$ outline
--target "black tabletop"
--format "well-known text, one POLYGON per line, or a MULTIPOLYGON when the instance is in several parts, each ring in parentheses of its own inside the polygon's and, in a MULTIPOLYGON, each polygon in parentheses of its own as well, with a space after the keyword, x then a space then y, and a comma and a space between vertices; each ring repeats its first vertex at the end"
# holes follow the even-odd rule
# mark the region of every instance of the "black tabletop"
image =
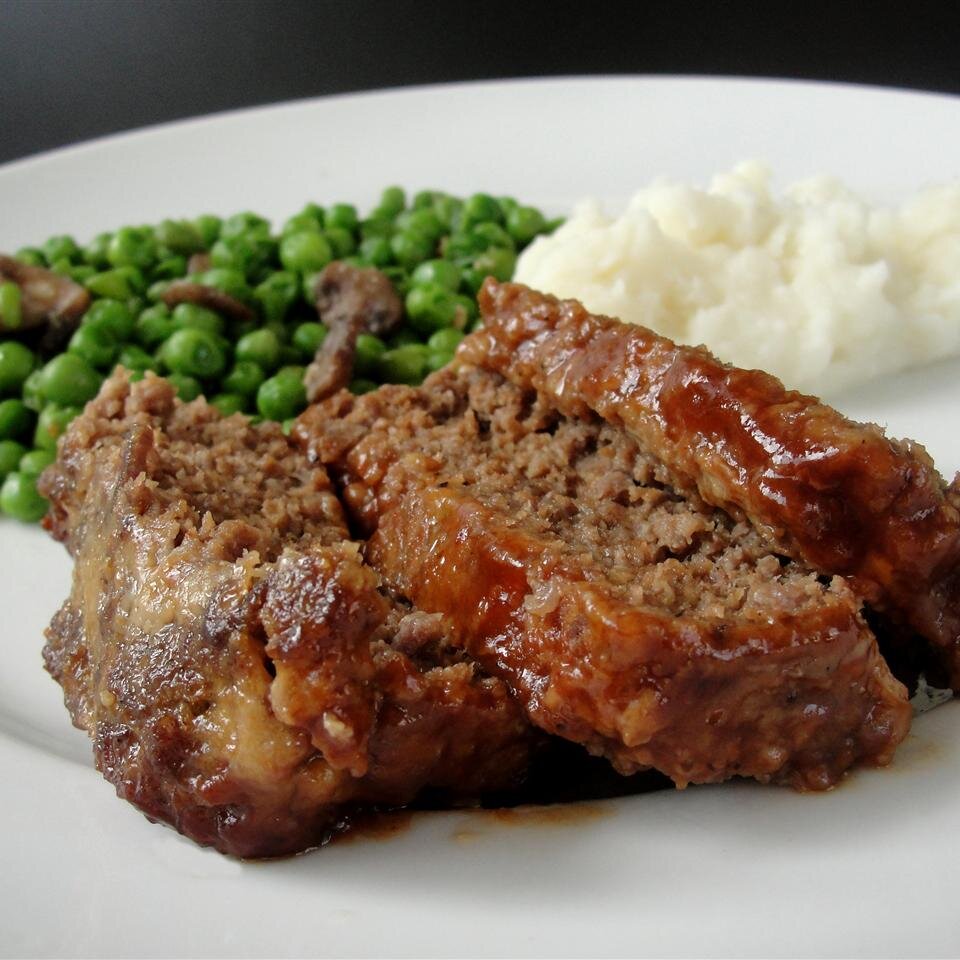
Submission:
POLYGON ((346 91, 459 80, 543 75, 692 73, 802 78, 868 83, 960 93, 957 17, 951 5, 897 4, 892 15, 883 4, 799 3, 744 5, 729 2, 685 3, 579 4, 450 0, 441 4, 393 0, 0 0, 0 161, 129 128, 232 108, 346 91))

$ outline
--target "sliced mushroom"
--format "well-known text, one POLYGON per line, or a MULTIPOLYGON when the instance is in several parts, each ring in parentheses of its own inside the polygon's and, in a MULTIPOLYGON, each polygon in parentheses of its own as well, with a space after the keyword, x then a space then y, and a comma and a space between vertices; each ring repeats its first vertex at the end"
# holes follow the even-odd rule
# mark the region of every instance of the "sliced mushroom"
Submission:
POLYGON ((327 265, 318 278, 315 290, 317 312, 330 331, 306 371, 304 381, 309 402, 318 401, 347 386, 352 378, 357 337, 364 332, 380 336, 396 328, 403 318, 403 304, 388 278, 376 268, 361 268, 337 261, 327 265))
POLYGON ((256 318, 255 312, 248 306, 234 297, 216 288, 185 279, 173 281, 162 295, 163 302, 172 308, 181 303, 192 303, 215 311, 239 321, 250 321, 256 318))
POLYGON ((6 327, 0 316, 0 332, 18 332, 44 328, 39 345, 45 348, 54 348, 62 344, 78 325, 91 300, 90 293, 82 286, 68 278, 42 267, 25 264, 7 255, 0 254, 0 281, 9 281, 18 285, 21 292, 21 321, 17 328, 12 330, 6 327))

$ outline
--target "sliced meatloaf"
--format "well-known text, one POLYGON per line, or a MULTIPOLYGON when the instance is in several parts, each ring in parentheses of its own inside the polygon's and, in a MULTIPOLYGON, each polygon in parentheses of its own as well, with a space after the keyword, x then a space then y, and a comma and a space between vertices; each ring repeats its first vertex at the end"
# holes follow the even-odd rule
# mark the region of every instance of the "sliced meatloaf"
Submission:
POLYGON ((522 774, 536 736, 502 681, 485 676, 453 645, 447 620, 395 598, 361 559, 324 470, 310 467, 274 424, 252 425, 240 415, 224 419, 201 400, 184 406, 167 383, 151 375, 136 385, 120 374, 111 378, 62 440, 58 460, 41 479, 52 506, 45 524, 75 557, 72 593, 46 632, 45 665, 62 686, 73 721, 92 737, 97 765, 122 797, 199 842, 239 856, 279 855, 316 845, 347 825, 360 806, 407 804, 428 786, 460 799, 513 785, 522 774))
POLYGON ((581 404, 573 416, 558 407, 552 396, 483 368, 475 333, 460 356, 477 359, 431 376, 421 388, 389 386, 359 398, 342 393, 304 412, 293 432, 316 463, 326 465, 355 524, 370 536, 366 558, 391 588, 425 611, 442 614, 453 627, 452 638, 491 674, 504 678, 536 724, 608 757, 623 772, 655 767, 681 785, 742 775, 815 789, 828 787, 855 763, 886 763, 909 727, 910 711, 903 686, 892 677, 860 612, 861 600, 844 579, 827 577, 780 551, 764 529, 709 504, 613 417, 605 420, 581 404))
POLYGON ((576 301, 561 301, 516 284, 487 282, 479 296, 485 329, 465 343, 460 362, 477 364, 502 375, 522 389, 533 389, 569 417, 592 413, 622 426, 667 467, 678 489, 695 490, 705 501, 753 524, 784 553, 825 573, 843 575, 872 606, 928 642, 933 668, 941 668, 954 688, 960 689, 960 489, 955 481, 947 486, 924 449, 915 442, 890 440, 876 425, 851 422, 815 398, 785 389, 780 381, 764 372, 743 370, 720 363, 703 348, 680 347, 642 327, 590 314, 576 301))

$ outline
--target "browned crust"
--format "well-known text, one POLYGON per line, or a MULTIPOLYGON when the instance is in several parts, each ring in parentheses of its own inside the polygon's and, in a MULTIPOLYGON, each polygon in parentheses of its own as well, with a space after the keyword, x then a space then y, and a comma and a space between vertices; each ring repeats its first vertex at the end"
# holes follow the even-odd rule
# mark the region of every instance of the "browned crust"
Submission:
POLYGON ((75 559, 72 593, 48 629, 43 659, 62 690, 74 723, 91 736, 96 764, 120 794, 150 817, 170 824, 198 842, 238 856, 271 856, 306 850, 346 827, 359 807, 405 805, 427 787, 445 790, 454 800, 516 785, 539 738, 502 682, 481 675, 474 665, 445 652, 447 626, 439 617, 408 630, 409 607, 390 599, 347 535, 342 513, 323 470, 310 467, 275 425, 252 426, 243 418, 223 419, 202 401, 182 405, 167 382, 151 376, 135 385, 118 373, 66 432, 56 464, 45 473, 41 484, 52 505, 47 526, 69 545, 75 559), (391 646, 395 636, 405 636, 410 652, 391 646))
POLYGON ((870 602, 925 636, 946 663, 955 687, 960 687, 960 518, 956 496, 948 489, 921 445, 889 440, 878 426, 851 422, 815 398, 785 389, 779 380, 763 372, 743 370, 720 363, 704 349, 679 346, 645 328, 590 314, 575 300, 562 301, 521 286, 486 281, 479 298, 485 327, 462 344, 457 362, 478 365, 537 390, 570 416, 590 411, 624 427, 708 502, 749 520, 779 542, 783 550, 822 571, 847 576, 870 602))
POLYGON ((522 532, 460 489, 415 489, 383 516, 368 546, 368 559, 387 579, 424 609, 443 613, 456 624, 459 642, 490 671, 506 678, 534 721, 548 731, 583 743, 593 752, 606 754, 624 774, 652 766, 681 784, 718 781, 738 774, 815 790, 830 786, 856 762, 886 764, 909 728, 910 712, 902 686, 891 676, 849 594, 827 597, 815 611, 766 623, 674 617, 624 603, 551 554, 549 541, 522 532))

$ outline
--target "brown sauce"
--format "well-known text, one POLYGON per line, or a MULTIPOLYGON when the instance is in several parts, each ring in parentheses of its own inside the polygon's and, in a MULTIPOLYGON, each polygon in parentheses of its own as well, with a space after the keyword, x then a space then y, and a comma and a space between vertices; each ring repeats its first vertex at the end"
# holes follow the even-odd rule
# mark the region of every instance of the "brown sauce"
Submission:
MULTIPOLYGON (((469 810, 477 820, 458 827, 452 836, 457 842, 469 843, 483 836, 487 825, 518 827, 575 827, 606 816, 606 811, 597 801, 673 788, 672 782, 666 777, 653 771, 626 776, 618 775, 606 759, 589 756, 579 744, 553 739, 533 761, 525 782, 516 789, 485 795, 477 808, 469 810)), ((427 812, 452 808, 448 800, 442 793, 429 793, 406 810, 367 812, 353 818, 348 829, 330 840, 337 843, 374 840, 389 841, 406 832, 414 821, 414 817, 427 812)))

